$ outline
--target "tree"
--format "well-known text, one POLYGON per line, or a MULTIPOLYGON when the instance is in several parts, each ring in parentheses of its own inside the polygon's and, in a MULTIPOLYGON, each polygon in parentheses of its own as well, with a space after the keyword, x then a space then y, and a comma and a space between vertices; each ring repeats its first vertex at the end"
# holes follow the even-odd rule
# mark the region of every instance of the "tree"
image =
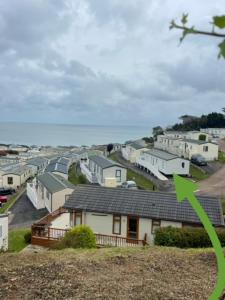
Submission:
POLYGON ((110 155, 110 153, 113 149, 114 147, 112 143, 111 143, 107 145, 107 151, 110 155))
POLYGON ((164 134, 163 129, 161 126, 155 126, 157 127, 153 127, 153 136, 156 141, 157 136, 160 135, 164 134))
POLYGON ((222 38, 222 42, 218 43, 219 51, 218 58, 222 58, 221 57, 225 59, 225 32, 223 33, 218 32, 218 30, 225 30, 225 15, 219 16, 213 16, 212 19, 212 30, 210 31, 204 31, 196 29, 195 28, 194 26, 188 26, 188 14, 183 14, 183 15, 180 21, 181 23, 179 24, 175 22, 175 20, 171 21, 170 29, 177 29, 182 30, 182 35, 180 39, 181 43, 187 35, 190 34, 197 34, 209 36, 213 37, 222 38), (217 31, 214 31, 216 27, 217 31))

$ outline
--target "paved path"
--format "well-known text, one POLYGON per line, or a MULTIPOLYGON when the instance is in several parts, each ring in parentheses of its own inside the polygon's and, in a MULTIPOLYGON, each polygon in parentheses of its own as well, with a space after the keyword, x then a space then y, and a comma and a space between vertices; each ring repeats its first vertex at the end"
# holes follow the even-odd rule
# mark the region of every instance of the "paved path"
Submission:
MULTIPOLYGON (((199 185, 199 190, 198 194, 212 196, 216 197, 220 197, 220 198, 225 196, 225 165, 222 166, 222 167, 211 176, 207 179, 200 182, 199 185)), ((225 142, 224 140, 220 140, 219 143, 219 149, 224 152, 225 152, 225 142)))
POLYGON ((116 152, 116 156, 119 163, 123 165, 127 168, 141 175, 155 184, 160 191, 169 192, 176 192, 172 183, 172 179, 168 179, 168 181, 164 182, 158 179, 152 175, 139 168, 133 164, 125 160, 120 152, 116 152))
POLYGON ((225 164, 224 166, 211 176, 205 180, 202 181, 198 183, 200 192, 199 190, 198 194, 211 196, 220 197, 224 197, 225 195, 225 164))
POLYGON ((16 202, 10 210, 11 214, 10 216, 9 227, 10 229, 15 228, 28 227, 36 221, 43 217, 44 216, 48 213, 46 209, 36 210, 32 204, 27 197, 26 192, 22 194, 22 195, 16 202))

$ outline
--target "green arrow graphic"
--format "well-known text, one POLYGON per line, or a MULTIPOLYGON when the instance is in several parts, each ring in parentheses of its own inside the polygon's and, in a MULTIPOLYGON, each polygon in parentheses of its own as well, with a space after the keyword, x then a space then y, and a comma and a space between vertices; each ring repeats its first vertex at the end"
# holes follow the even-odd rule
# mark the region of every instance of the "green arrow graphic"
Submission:
POLYGON ((198 188, 196 184, 179 176, 174 174, 174 180, 178 202, 182 202, 184 199, 188 199, 192 207, 198 216, 202 223, 209 236, 215 251, 216 256, 217 260, 218 270, 218 274, 216 286, 213 292, 209 298, 209 300, 218 300, 225 286, 225 260, 223 252, 223 248, 222 248, 216 232, 206 213, 199 202, 194 193, 198 188))

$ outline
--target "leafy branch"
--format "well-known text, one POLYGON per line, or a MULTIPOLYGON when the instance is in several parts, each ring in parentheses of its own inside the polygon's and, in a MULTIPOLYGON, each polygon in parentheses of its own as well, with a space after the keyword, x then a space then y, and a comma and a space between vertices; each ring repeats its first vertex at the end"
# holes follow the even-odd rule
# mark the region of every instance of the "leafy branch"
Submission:
POLYGON ((218 29, 225 29, 225 15, 219 16, 214 16, 212 22, 212 31, 204 31, 196 29, 195 28, 194 26, 188 26, 188 14, 183 14, 179 25, 174 21, 176 20, 172 20, 170 25, 170 29, 177 29, 182 30, 182 35, 180 39, 181 43, 187 35, 190 34, 194 34, 210 36, 214 37, 223 38, 223 40, 218 46, 220 50, 218 56, 219 58, 222 57, 225 59, 225 33, 220 33, 215 31, 215 27, 218 29))

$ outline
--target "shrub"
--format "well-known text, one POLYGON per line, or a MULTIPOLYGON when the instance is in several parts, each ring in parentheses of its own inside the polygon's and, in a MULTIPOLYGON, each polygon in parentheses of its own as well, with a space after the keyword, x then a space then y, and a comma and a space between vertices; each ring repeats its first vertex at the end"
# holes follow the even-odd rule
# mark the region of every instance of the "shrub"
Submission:
MULTIPOLYGON (((209 237, 205 229, 201 228, 181 228, 165 227, 157 230, 155 234, 155 240, 154 238, 155 245, 174 247, 185 248, 203 248, 212 247, 212 245, 209 237)), ((223 248, 224 246, 225 248, 225 230, 223 229, 217 229, 217 234, 223 248)))
POLYGON ((78 179, 78 183, 81 184, 86 184, 87 183, 87 179, 86 179, 85 175, 81 174, 82 175, 79 175, 78 179))
POLYGON ((30 244, 31 242, 31 231, 29 231, 24 234, 24 239, 26 243, 30 244))
POLYGON ((59 249, 70 248, 96 248, 96 238, 91 228, 85 225, 81 225, 75 227, 66 233, 66 234, 62 240, 57 244, 55 248, 59 249))

